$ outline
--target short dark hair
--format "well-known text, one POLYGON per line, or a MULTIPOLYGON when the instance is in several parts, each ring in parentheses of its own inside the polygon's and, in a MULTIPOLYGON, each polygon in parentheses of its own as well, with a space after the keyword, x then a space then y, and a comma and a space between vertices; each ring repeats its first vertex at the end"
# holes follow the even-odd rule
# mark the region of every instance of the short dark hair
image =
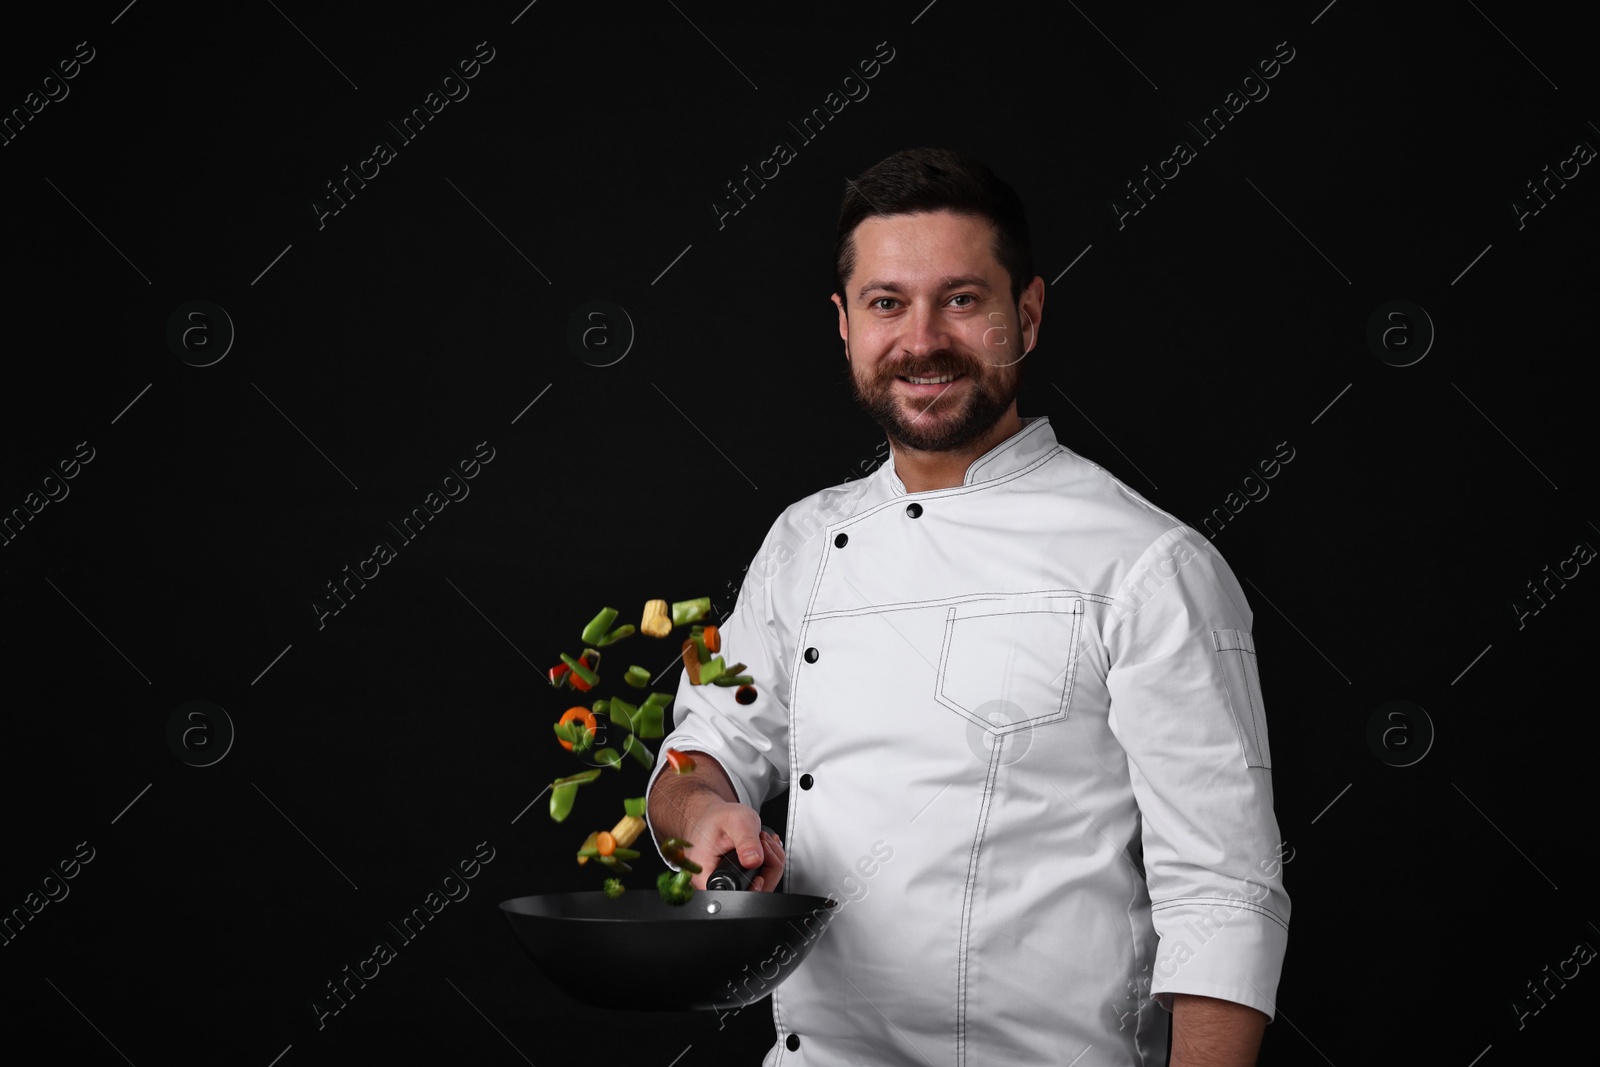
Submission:
POLYGON ((944 211, 988 220, 994 227, 993 255, 1010 276, 1012 302, 1018 302, 1021 291, 1034 277, 1029 232, 1022 202, 1012 188, 975 157, 949 149, 919 148, 900 151, 875 164, 847 186, 839 215, 834 253, 836 290, 848 306, 847 282, 855 267, 854 231, 865 218, 924 212, 944 211))

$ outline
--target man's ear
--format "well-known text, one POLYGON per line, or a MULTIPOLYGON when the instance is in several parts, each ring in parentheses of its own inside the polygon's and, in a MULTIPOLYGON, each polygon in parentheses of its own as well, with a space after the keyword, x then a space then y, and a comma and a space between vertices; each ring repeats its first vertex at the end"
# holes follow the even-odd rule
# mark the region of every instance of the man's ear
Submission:
POLYGON ((1036 277, 1023 292, 1018 307, 1019 313, 1025 324, 1025 336, 1026 344, 1024 356, 1030 353, 1037 346, 1039 329, 1042 317, 1042 306, 1044 298, 1044 284, 1042 278, 1036 277), (1033 306, 1035 314, 1029 315, 1027 306, 1030 302, 1033 306))
POLYGON ((848 362, 850 357, 849 352, 849 335, 847 311, 841 297, 835 292, 830 298, 837 308, 839 315, 839 329, 841 338, 845 345, 845 356, 848 362))

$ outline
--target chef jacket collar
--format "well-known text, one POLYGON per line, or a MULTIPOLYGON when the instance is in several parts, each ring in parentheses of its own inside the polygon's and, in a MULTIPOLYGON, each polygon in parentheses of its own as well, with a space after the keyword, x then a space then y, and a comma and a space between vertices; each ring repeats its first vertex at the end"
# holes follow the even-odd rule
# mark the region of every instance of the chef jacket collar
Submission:
MULTIPOLYGON (((1032 464, 1057 447, 1058 443, 1050 427, 1046 416, 1033 416, 1022 420, 1022 428, 974 460, 967 469, 962 485, 970 486, 1003 478, 1032 464)), ((889 459, 881 468, 887 471, 887 481, 894 495, 909 495, 895 468, 895 454, 892 448, 889 459)))

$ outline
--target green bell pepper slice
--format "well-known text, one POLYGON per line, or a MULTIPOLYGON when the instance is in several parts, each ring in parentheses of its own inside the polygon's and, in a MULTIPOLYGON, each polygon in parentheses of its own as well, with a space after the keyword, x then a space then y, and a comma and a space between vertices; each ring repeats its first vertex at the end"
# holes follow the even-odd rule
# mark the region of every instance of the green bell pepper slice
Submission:
POLYGON ((645 707, 638 710, 632 719, 633 725, 632 730, 642 739, 659 739, 664 737, 663 720, 663 713, 661 707, 645 707))
POLYGON ((553 724, 553 729, 557 737, 571 744, 573 753, 581 753, 588 750, 595 739, 580 722, 571 722, 564 724, 553 724))
POLYGON ((711 605, 709 596, 696 599, 678 602, 674 602, 671 606, 671 618, 674 627, 697 621, 710 613, 711 605))
POLYGON ((564 821, 572 810, 578 786, 598 779, 601 773, 599 769, 593 769, 574 775, 559 779, 551 783, 550 813, 553 821, 560 823, 564 821))
POLYGON ((551 786, 576 785, 586 784, 597 780, 600 776, 599 770, 593 769, 555 780, 551 786))
POLYGON ((558 823, 565 821, 572 811, 578 786, 569 784, 555 787, 551 790, 550 813, 552 820, 558 823))
POLYGON ((599 685, 599 678, 597 674, 586 666, 577 658, 565 653, 561 653, 561 659, 570 669, 573 674, 580 678, 590 686, 599 685))
POLYGON ((605 607, 585 626, 582 632, 582 640, 585 645, 592 645, 601 641, 604 637, 619 613, 616 609, 605 607))
POLYGON ((702 873, 702 867, 694 862, 687 859, 684 854, 685 850, 692 847, 692 843, 681 838, 671 837, 661 843, 661 854, 670 862, 677 866, 683 871, 687 871, 693 874, 702 873))
POLYGON ((629 734, 623 745, 624 754, 630 755, 643 765, 647 771, 652 770, 655 762, 655 754, 639 740, 637 735, 629 734))
POLYGON ((714 656, 708 661, 701 664, 699 670, 700 685, 712 683, 727 671, 721 656, 714 656))
POLYGON ((630 731, 635 730, 635 725, 638 708, 618 698, 611 698, 608 707, 608 718, 630 731))
POLYGON ((595 642, 597 647, 604 648, 635 633, 637 628, 631 624, 626 624, 611 631, 595 642))

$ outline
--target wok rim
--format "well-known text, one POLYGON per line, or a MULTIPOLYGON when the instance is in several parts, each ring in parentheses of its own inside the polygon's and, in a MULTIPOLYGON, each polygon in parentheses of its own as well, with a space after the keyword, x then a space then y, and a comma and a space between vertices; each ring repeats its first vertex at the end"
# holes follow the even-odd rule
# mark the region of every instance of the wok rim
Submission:
MULTIPOLYGON (((580 891, 528 894, 499 902, 499 909, 507 915, 528 919, 567 923, 634 924, 677 921, 669 911, 661 916, 623 917, 560 915, 518 909, 511 906, 521 901, 546 900, 558 898, 604 896, 604 890, 580 890, 580 891)), ((696 900, 703 894, 714 894, 714 900, 734 896, 758 896, 792 903, 799 907, 803 901, 811 903, 791 916, 771 915, 731 915, 718 919, 697 921, 736 922, 770 922, 785 918, 797 918, 824 909, 830 914, 836 912, 839 902, 831 898, 807 894, 781 893, 753 893, 747 890, 698 890, 695 896, 696 900)), ((674 909, 690 907, 692 902, 681 906, 664 905, 674 909)))

